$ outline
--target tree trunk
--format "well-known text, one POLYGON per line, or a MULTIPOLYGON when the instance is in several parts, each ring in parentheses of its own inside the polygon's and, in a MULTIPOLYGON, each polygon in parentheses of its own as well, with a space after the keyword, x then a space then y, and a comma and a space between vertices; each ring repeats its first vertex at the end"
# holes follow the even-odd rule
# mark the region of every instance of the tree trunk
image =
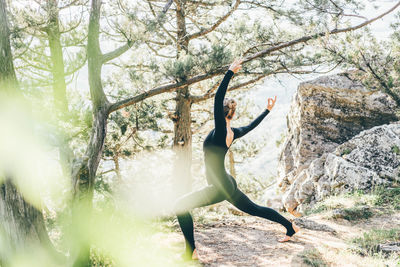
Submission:
POLYGON ((115 149, 113 152, 113 160, 115 167, 115 171, 117 178, 117 182, 115 183, 120 184, 122 182, 122 178, 120 169, 119 158, 119 149, 115 149))
POLYGON ((80 231, 85 231, 90 223, 91 219, 93 197, 96 174, 101 158, 103 150, 107 129, 108 110, 109 105, 105 104, 101 107, 99 107, 94 111, 93 118, 94 116, 91 135, 84 159, 80 163, 72 175, 74 188, 74 198, 72 216, 72 227, 76 235, 72 237, 74 240, 74 249, 76 249, 73 253, 75 258, 74 261, 74 266, 78 267, 85 266, 89 266, 90 252, 90 241, 84 238, 89 234, 80 231))
POLYGON ((101 0, 92 0, 90 14, 87 50, 88 58, 88 72, 91 100, 93 108, 93 122, 90 140, 84 158, 73 172, 74 200, 72 219, 72 227, 79 236, 73 236, 78 239, 75 242, 76 250, 74 266, 89 266, 90 252, 90 240, 85 239, 86 233, 79 234, 81 231, 85 231, 91 220, 93 193, 96 174, 102 155, 107 129, 107 122, 110 105, 104 93, 101 78, 101 70, 103 63, 99 40, 99 24, 101 4, 101 0))
MULTIPOLYGON (((181 195, 189 191, 190 191, 192 182, 191 174, 192 154, 192 143, 191 120, 191 104, 189 87, 187 86, 177 91, 176 103, 174 121, 174 149, 176 154, 175 169, 174 167, 177 186, 177 195, 181 195)), ((189 41, 187 37, 185 18, 185 0, 180 0, 176 10, 177 24, 177 55, 178 57, 183 54, 188 54, 188 49, 189 41)), ((186 77, 183 78, 185 81, 186 77)))
MULTIPOLYGON (((8 265, 14 255, 24 253, 25 250, 31 248, 32 245, 43 248, 53 255, 60 256, 52 245, 45 227, 43 216, 40 210, 37 209, 25 201, 12 182, 12 169, 5 181, 0 186, 0 229, 1 243, 6 245, 1 247, 0 254, 0 265, 8 265)), ((19 91, 18 83, 15 74, 9 37, 10 35, 6 10, 6 4, 5 0, 0 0, 0 87, 1 93, 9 96, 19 91)))
POLYGON ((87 199, 92 199, 94 186, 94 182, 98 166, 102 155, 106 134, 107 129, 108 109, 108 105, 95 111, 93 124, 89 143, 86 152, 84 159, 80 162, 79 167, 75 169, 73 174, 74 190, 74 198, 82 200, 87 199))
POLYGON ((47 6, 49 18, 49 23, 46 32, 48 36, 52 65, 51 69, 53 77, 53 92, 55 103, 56 110, 65 116, 68 112, 68 104, 66 94, 66 89, 64 63, 62 48, 60 40, 61 36, 59 26, 59 19, 58 0, 47 0, 47 6))
POLYGON ((10 33, 9 31, 7 15, 6 10, 6 4, 5 0, 0 0, 0 90, 4 93, 15 93, 18 85, 14 68, 11 49, 9 37, 10 33))
POLYGON ((0 263, 7 265, 11 262, 14 256, 23 255, 23 253, 33 247, 42 247, 55 256, 58 256, 49 238, 41 211, 40 211, 25 201, 21 194, 17 190, 9 178, 0 187, 0 219, 1 217, 0 231, 2 238, 1 242, 4 242, 6 250, 0 250, 0 263))
POLYGON ((191 187, 191 175, 192 153, 192 144, 191 121, 191 104, 190 100, 188 96, 188 88, 186 87, 177 92, 176 109, 175 113, 174 128, 174 149, 176 154, 175 167, 175 177, 179 186, 174 187, 178 189, 177 195, 181 195, 190 191, 191 187))
MULTIPOLYGON (((48 25, 45 30, 48 37, 50 52, 50 56, 52 64, 51 68, 53 83, 53 89, 54 107, 57 112, 57 115, 63 120, 68 114, 68 102, 66 92, 65 71, 65 67, 61 42, 61 36, 59 24, 59 15, 58 0, 47 0, 47 11, 49 19, 48 25)), ((60 160, 64 176, 66 177, 70 177, 72 170, 72 162, 74 157, 74 153, 69 146, 68 142, 61 132, 59 143, 59 152, 60 160)))

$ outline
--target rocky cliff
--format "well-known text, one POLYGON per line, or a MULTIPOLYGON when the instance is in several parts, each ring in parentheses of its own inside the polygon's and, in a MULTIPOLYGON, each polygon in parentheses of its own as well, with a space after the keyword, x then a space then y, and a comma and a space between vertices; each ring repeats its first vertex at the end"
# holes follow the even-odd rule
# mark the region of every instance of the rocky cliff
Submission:
POLYGON ((373 127, 390 123, 399 120, 396 116, 396 103, 387 95, 379 91, 370 91, 360 83, 351 79, 345 74, 339 74, 320 78, 300 84, 296 93, 293 98, 287 120, 288 129, 286 135, 286 139, 280 154, 278 172, 280 189, 284 192, 283 203, 286 209, 295 213, 298 206, 303 203, 307 203, 318 200, 329 194, 340 191, 356 189, 367 189, 376 184, 389 183, 397 178, 400 164, 396 147, 400 148, 400 124, 395 124, 374 128, 373 127))

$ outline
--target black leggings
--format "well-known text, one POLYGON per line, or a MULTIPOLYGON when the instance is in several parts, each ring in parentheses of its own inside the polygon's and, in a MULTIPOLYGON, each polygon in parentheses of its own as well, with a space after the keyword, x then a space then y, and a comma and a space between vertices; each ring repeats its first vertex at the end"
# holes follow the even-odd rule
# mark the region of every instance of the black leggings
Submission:
POLYGON ((184 195, 177 202, 176 207, 178 221, 186 241, 186 253, 190 256, 195 248, 193 225, 193 220, 189 211, 195 208, 211 205, 222 201, 227 200, 240 210, 254 216, 260 217, 279 223, 285 227, 287 231, 285 235, 292 236, 295 232, 292 227, 292 223, 276 211, 270 208, 260 206, 254 203, 242 192, 237 188, 235 180, 231 177, 229 177, 234 184, 234 188, 228 191, 219 189, 214 185, 210 185, 200 190, 184 195))

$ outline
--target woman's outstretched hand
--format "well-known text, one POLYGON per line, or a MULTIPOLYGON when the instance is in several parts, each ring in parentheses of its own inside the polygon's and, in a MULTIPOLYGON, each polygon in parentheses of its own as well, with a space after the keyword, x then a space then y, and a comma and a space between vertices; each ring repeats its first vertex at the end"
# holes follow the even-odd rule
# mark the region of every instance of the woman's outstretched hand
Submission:
POLYGON ((267 108, 270 112, 271 111, 275 104, 277 97, 276 95, 273 100, 273 98, 268 98, 268 103, 267 108))
POLYGON ((242 67, 242 65, 241 65, 243 61, 242 59, 235 59, 234 61, 229 68, 229 70, 230 70, 236 74, 242 67))

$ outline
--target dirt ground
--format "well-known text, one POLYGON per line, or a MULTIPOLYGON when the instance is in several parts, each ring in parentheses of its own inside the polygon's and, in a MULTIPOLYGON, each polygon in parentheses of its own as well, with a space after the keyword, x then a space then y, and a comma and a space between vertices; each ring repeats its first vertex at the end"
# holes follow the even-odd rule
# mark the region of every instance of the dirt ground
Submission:
MULTIPOLYGON (((354 253, 349 252, 349 239, 360 236, 364 232, 371 229, 383 229, 400 228, 400 213, 393 214, 370 218, 366 221, 360 221, 353 223, 343 220, 325 219, 319 215, 300 218, 294 221, 302 228, 300 232, 296 234, 292 241, 283 244, 276 241, 285 234, 285 229, 278 224, 260 218, 248 216, 223 216, 221 220, 208 222, 204 220, 195 224, 195 237, 200 261, 190 263, 186 266, 205 266, 209 267, 220 266, 310 266, 306 264, 302 255, 305 251, 315 250, 324 263, 313 266, 400 266, 400 261, 372 261, 354 253)), ((178 230, 169 234, 169 240, 179 251, 183 250, 183 238, 181 232, 178 230)))

